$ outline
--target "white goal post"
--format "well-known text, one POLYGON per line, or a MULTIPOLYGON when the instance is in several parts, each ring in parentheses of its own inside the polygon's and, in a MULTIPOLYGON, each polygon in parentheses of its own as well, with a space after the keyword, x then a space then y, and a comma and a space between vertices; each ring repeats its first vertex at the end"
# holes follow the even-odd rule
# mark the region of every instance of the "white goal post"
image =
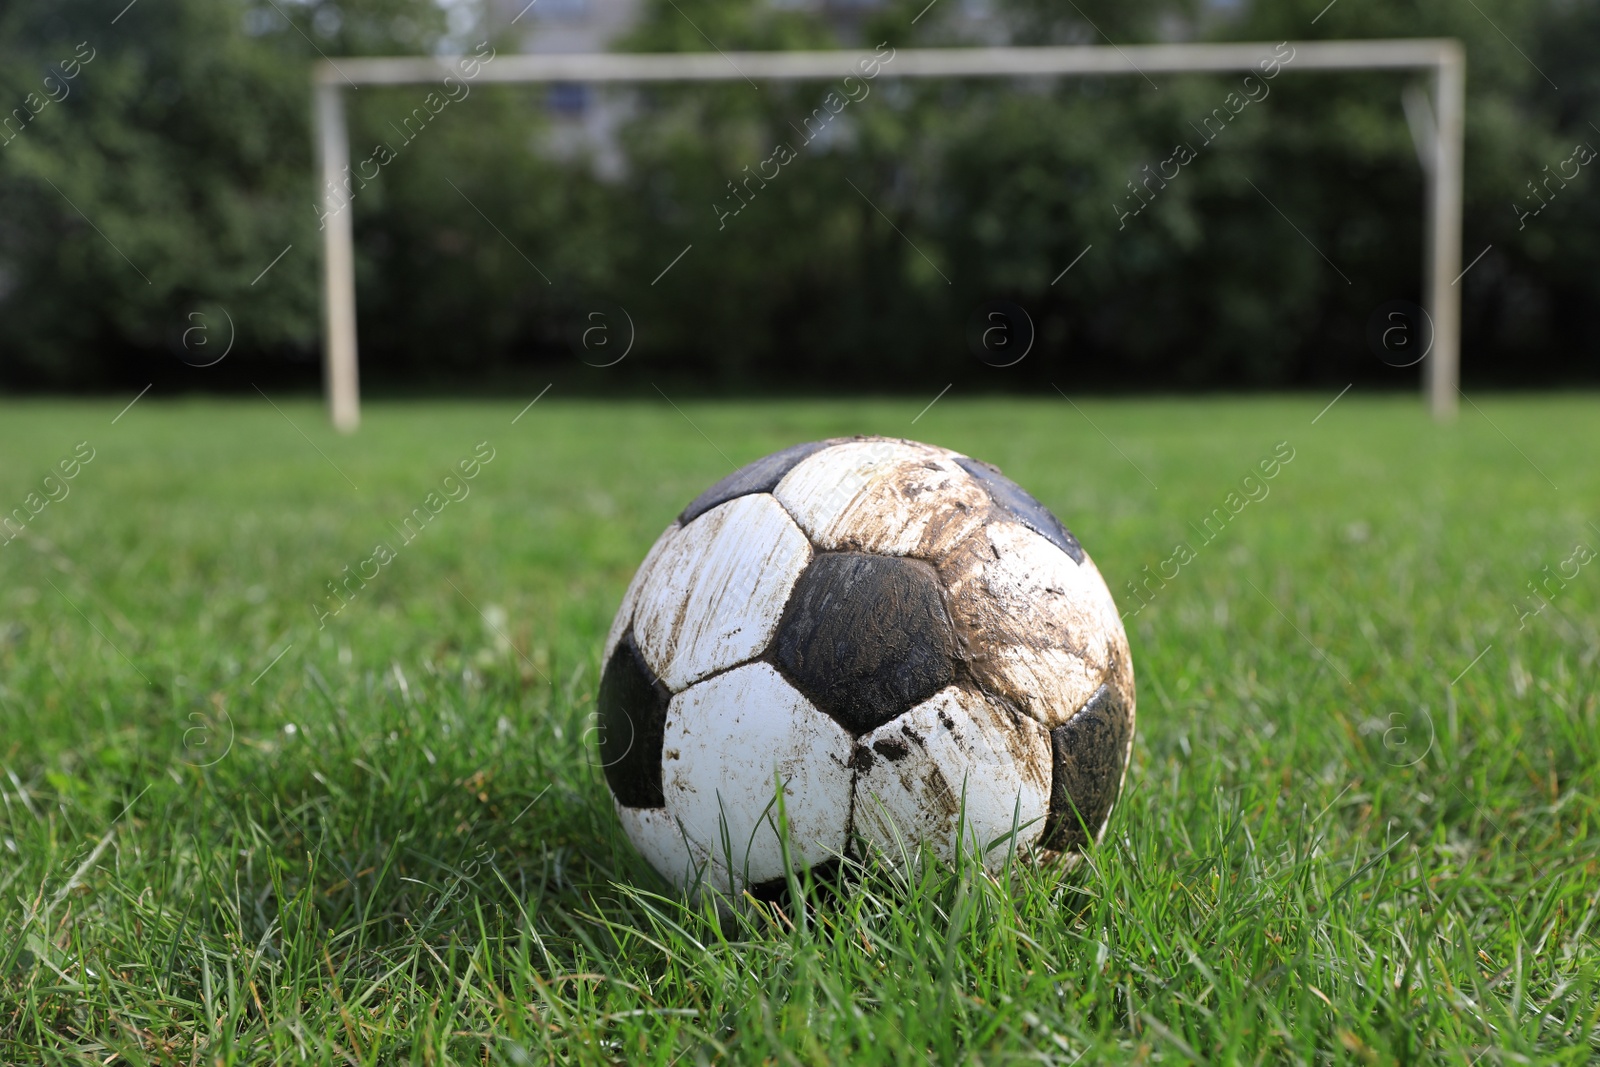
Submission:
MULTIPOLYGON (((1425 307, 1432 324, 1431 358, 1423 360, 1423 388, 1434 416, 1445 420, 1456 412, 1459 375, 1460 289, 1465 52, 1457 39, 1369 40, 1291 42, 1294 70, 1415 70, 1432 73, 1432 115, 1409 115, 1426 179, 1425 307)), ((347 86, 441 83, 446 76, 459 77, 456 56, 432 57, 366 57, 319 61, 313 68, 315 138, 322 182, 325 316, 324 370, 331 420, 340 431, 353 432, 360 422, 351 210, 340 194, 350 163, 342 90, 347 86)), ((898 78, 1125 75, 1253 72, 1283 57, 1267 42, 1106 46, 900 49, 877 75, 898 78)), ((479 67, 473 81, 504 83, 615 83, 828 80, 858 74, 859 50, 805 52, 528 54, 504 56, 479 67)))

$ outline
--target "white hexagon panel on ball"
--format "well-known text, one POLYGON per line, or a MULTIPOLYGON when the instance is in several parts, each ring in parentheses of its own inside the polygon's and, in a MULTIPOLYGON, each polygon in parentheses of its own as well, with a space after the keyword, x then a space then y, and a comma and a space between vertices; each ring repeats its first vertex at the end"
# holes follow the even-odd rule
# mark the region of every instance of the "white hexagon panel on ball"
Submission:
POLYGON ((925 702, 860 738, 854 759, 859 772, 855 788, 854 831, 895 863, 921 843, 944 861, 954 860, 958 825, 962 826, 962 851, 981 855, 985 867, 997 871, 1012 853, 1024 854, 1043 832, 1051 798, 1052 770, 1051 738, 1043 726, 976 691, 950 685, 925 702))
POLYGON ((609 662, 617 646, 633 619, 635 607, 640 592, 652 572, 657 560, 679 531, 677 523, 667 527, 648 551, 626 589, 621 603, 610 627, 603 650, 602 663, 609 662))
POLYGON ((819 711, 767 663, 751 663, 700 682, 674 697, 669 706, 662 751, 663 783, 667 811, 683 829, 691 848, 709 855, 717 868, 732 872, 733 884, 714 887, 735 897, 747 886, 783 877, 786 873, 778 834, 777 783, 782 782, 785 813, 790 829, 790 859, 796 871, 843 854, 851 802, 851 737, 840 725, 819 711))
POLYGON ((911 442, 879 439, 838 444, 805 458, 772 491, 820 549, 867 551, 899 556, 912 555, 935 560, 981 525, 989 512, 989 496, 942 450, 911 442))
POLYGON ((1038 533, 1017 522, 995 521, 973 535, 939 565, 949 595, 951 615, 971 655, 970 666, 975 678, 990 691, 1007 698, 1047 727, 1056 728, 1074 715, 1118 666, 1128 660, 1126 640, 1109 589, 1086 555, 1081 564, 1038 533))
POLYGON ((699 679, 756 656, 772 638, 795 580, 812 557, 809 541, 773 496, 757 493, 728 501, 697 517, 675 535, 656 558, 634 605, 633 633, 647 665, 671 691, 680 692, 699 679))
POLYGON ((619 803, 614 806, 625 833, 654 869, 679 886, 690 886, 698 883, 708 866, 708 857, 692 846, 676 821, 665 809, 647 809, 629 808, 619 803))

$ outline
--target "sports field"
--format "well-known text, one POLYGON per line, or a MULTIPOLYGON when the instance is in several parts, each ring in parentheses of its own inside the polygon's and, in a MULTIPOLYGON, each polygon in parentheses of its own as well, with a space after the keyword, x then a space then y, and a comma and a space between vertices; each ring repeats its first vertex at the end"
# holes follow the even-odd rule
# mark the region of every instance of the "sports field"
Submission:
POLYGON ((596 402, 373 404, 359 436, 336 437, 313 402, 183 402, 7 403, 0 407, 0 508, 13 518, 0 564, 0 1064, 1059 1063, 1111 1061, 1581 1063, 1600 1055, 1600 411, 1596 397, 1478 398, 1441 429, 1413 398, 1349 395, 1218 401, 961 400, 784 403, 596 402), (917 437, 995 462, 1059 514, 1095 559, 1126 614, 1140 700, 1133 768, 1103 844, 1078 871, 864 870, 844 896, 724 922, 684 907, 631 849, 612 814, 590 729, 602 638, 634 565, 685 502, 732 467, 794 442, 857 432, 917 437))

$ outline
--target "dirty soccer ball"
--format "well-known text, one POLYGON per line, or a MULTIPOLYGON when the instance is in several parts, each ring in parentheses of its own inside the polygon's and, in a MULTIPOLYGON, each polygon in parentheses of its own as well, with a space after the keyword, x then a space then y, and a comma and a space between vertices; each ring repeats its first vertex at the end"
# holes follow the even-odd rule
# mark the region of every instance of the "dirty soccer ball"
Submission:
POLYGON ((598 705, 599 757, 628 838, 659 872, 690 892, 775 894, 785 881, 777 785, 781 780, 790 865, 797 870, 875 849, 895 863, 920 847, 948 859, 960 848, 996 870, 1010 857, 1079 851, 1100 837, 1121 787, 1134 733, 1134 685, 1127 641, 1110 593, 1092 561, 1054 515, 994 467, 942 448, 896 439, 852 438, 795 445, 731 473, 694 500, 657 540, 629 585, 606 642, 598 705))

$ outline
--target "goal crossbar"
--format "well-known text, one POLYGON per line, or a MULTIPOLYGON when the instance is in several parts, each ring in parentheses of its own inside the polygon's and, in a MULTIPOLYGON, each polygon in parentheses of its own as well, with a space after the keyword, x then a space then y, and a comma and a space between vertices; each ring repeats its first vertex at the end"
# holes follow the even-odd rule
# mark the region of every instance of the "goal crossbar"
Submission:
MULTIPOLYGON (((1285 64, 1273 43, 1247 43, 899 49, 877 77, 910 78, 1072 76, 1250 72, 1274 62, 1293 70, 1414 70, 1432 74, 1432 122, 1424 122, 1417 146, 1426 181, 1425 306, 1432 324, 1432 357, 1423 361, 1423 388, 1434 416, 1443 419, 1455 415, 1458 392, 1465 53, 1454 38, 1289 42, 1294 60, 1285 64)), ((363 57, 321 61, 313 66, 315 134, 323 188, 324 299, 325 305, 324 369, 331 419, 338 429, 351 432, 360 424, 352 221, 338 194, 350 162, 342 91, 346 88, 432 83, 458 74, 459 56, 363 57)), ((626 84, 677 82, 825 80, 859 73, 860 50, 790 52, 526 54, 499 57, 478 69, 474 82, 626 84)))

